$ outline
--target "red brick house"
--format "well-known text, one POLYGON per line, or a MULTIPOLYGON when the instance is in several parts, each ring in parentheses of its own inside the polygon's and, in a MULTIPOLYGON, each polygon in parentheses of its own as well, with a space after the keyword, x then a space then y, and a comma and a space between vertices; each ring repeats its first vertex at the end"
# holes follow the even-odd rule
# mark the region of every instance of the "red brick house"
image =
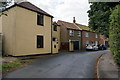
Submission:
POLYGON ((79 50, 81 49, 81 30, 76 24, 63 21, 58 20, 60 21, 57 22, 60 26, 61 31, 60 29, 61 33, 60 31, 60 38, 61 44, 60 47, 61 45, 60 50, 66 50, 70 51, 79 50))
POLYGON ((76 23, 75 16, 73 19, 73 23, 62 21, 59 20, 57 23, 59 24, 61 28, 60 33, 61 44, 60 47, 61 50, 67 50, 71 51, 78 50, 84 50, 87 44, 92 44, 96 45, 103 44, 103 45, 107 44, 108 39, 101 35, 100 35, 93 31, 92 32, 88 26, 87 26, 76 23))
POLYGON ((89 31, 91 30, 87 27, 89 26, 82 25, 80 24, 76 24, 82 29, 82 49, 85 49, 86 45, 89 44, 93 44, 98 45, 100 40, 100 36, 96 33, 92 31, 89 31))
POLYGON ((109 47, 109 43, 107 42, 110 40, 103 35, 100 35, 100 39, 99 44, 105 45, 105 46, 109 47))

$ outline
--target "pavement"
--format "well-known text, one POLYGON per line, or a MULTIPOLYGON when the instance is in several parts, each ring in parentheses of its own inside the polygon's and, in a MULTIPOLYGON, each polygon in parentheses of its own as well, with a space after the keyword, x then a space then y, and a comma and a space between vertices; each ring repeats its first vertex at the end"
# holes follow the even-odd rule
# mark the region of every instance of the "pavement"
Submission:
POLYGON ((104 51, 95 51, 79 52, 74 52, 60 53, 57 55, 52 55, 44 57, 43 57, 36 59, 32 60, 35 61, 31 64, 29 64, 29 65, 22 68, 16 70, 5 75, 3 75, 3 78, 95 78, 96 61, 97 59, 101 54, 111 52, 108 50, 104 51))
POLYGON ((116 65, 111 53, 107 53, 105 54, 99 59, 98 68, 98 78, 109 78, 109 79, 113 78, 117 80, 120 80, 120 70, 118 70, 118 66, 116 65))

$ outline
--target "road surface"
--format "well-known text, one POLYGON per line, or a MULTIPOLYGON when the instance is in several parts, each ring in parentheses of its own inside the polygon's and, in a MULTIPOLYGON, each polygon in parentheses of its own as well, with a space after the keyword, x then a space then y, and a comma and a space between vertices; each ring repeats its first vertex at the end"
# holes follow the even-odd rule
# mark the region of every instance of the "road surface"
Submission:
POLYGON ((31 64, 27 66, 14 71, 9 73, 8 74, 3 76, 5 78, 95 78, 95 66, 97 58, 98 58, 101 54, 109 52, 110 51, 106 50, 104 51, 95 51, 79 52, 72 52, 64 53, 60 53, 57 55, 51 55, 37 59, 34 59, 34 62, 31 64))

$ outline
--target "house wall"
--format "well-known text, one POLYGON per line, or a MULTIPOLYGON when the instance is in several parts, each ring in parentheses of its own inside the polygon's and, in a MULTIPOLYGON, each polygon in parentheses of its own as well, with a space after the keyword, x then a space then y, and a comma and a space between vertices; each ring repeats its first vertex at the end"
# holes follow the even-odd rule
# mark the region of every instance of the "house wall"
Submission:
POLYGON ((89 41, 89 44, 92 44, 91 40, 92 41, 98 41, 98 45, 99 43, 99 39, 100 41, 99 34, 97 39, 96 37, 96 33, 88 31, 82 31, 82 49, 85 49, 86 45, 86 41, 89 41), (89 33, 89 37, 85 37, 85 32, 88 32, 89 33))
POLYGON ((71 42, 69 42, 69 50, 70 52, 74 51, 74 44, 71 40, 71 42))
POLYGON ((80 41, 79 42, 79 49, 81 49, 81 38, 82 37, 78 36, 78 30, 74 30, 74 36, 70 36, 69 33, 69 29, 67 29, 63 26, 61 26, 61 50, 65 50, 74 51, 74 43, 72 42, 72 43, 68 41, 80 41))
POLYGON ((16 18, 16 9, 18 8, 14 7, 13 8, 8 10, 9 11, 5 11, 5 14, 7 14, 7 16, 4 16, 3 14, 2 19, 2 28, 3 38, 2 36, 3 40, 3 50, 5 54, 14 55, 15 51, 15 32, 16 20, 15 16, 16 18))
MULTIPOLYGON (((81 49, 81 36, 78 36, 78 30, 74 30, 74 36, 72 36, 68 35, 68 39, 71 40, 75 41, 79 41, 79 49, 81 49)), ((69 34, 69 29, 68 32, 69 34)))
POLYGON ((0 33, 2 33, 2 15, 0 18, 0 33))
POLYGON ((41 54, 46 54, 51 53, 51 24, 52 18, 44 15, 44 26, 41 26, 37 25, 37 13, 23 8, 16 6, 18 7, 16 7, 9 9, 9 15, 10 13, 9 17, 6 17, 3 24, 3 28, 5 25, 5 29, 3 31, 5 43, 4 46, 7 46, 4 49, 5 52, 11 55, 16 56, 26 55, 41 54), (37 35, 45 36, 44 37, 44 48, 37 48, 37 35), (7 24, 6 22, 7 20, 7 24))
POLYGON ((60 26, 60 32, 61 30, 60 35, 60 39, 61 43, 69 42, 68 41, 68 32, 66 27, 62 26, 60 26))
POLYGON ((68 52, 69 48, 69 42, 68 33, 69 35, 67 28, 63 26, 60 26, 60 50, 67 50, 68 52))
POLYGON ((81 41, 81 37, 79 36, 78 35, 78 30, 74 30, 74 36, 70 36, 69 33, 69 29, 68 31, 68 39, 71 40, 76 40, 81 41))
POLYGON ((100 39, 99 44, 105 45, 105 46, 109 47, 109 43, 108 40, 109 42, 108 37, 107 39, 104 35, 100 35, 100 39))
POLYGON ((0 52, 2 49, 2 17, 0 17, 0 52))
POLYGON ((54 31, 54 26, 52 26, 52 38, 57 38, 58 42, 57 41, 53 41, 52 39, 52 46, 53 52, 51 53, 58 53, 58 52, 60 48, 60 26, 57 26, 57 31, 54 31), (56 49, 55 47, 56 45, 56 49))

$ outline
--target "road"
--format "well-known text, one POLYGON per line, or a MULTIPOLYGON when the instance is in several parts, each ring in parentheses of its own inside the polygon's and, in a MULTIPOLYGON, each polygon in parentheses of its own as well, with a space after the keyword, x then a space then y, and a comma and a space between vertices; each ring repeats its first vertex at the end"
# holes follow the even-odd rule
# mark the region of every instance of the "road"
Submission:
POLYGON ((95 76, 95 66, 97 58, 101 55, 101 54, 106 53, 110 51, 108 50, 104 51, 92 51, 88 52, 90 51, 84 52, 75 52, 61 53, 57 55, 52 55, 44 57, 37 59, 35 59, 33 63, 27 66, 14 71, 9 73, 3 77, 6 78, 94 78, 95 76))
MULTIPOLYGON (((3 72, 1 71, 2 70, 2 67, 1 64, 2 64, 2 57, 1 57, 2 56, 2 41, 0 37, 0 80, 2 78, 2 75, 1 75, 2 73, 1 72, 3 72)), ((0 36, 1 37, 1 36, 0 36)))

